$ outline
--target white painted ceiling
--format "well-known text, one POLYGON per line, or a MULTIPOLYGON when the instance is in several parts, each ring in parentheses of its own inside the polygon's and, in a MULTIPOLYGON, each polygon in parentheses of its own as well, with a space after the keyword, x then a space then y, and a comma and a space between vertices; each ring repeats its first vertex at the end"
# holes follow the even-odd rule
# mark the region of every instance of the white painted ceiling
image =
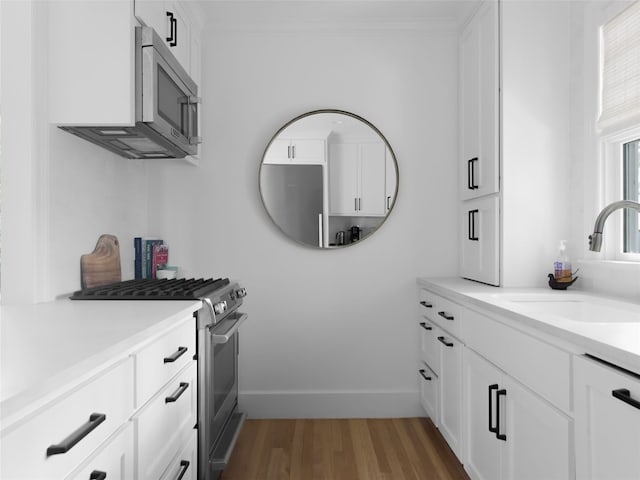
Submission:
POLYGON ((372 24, 380 25, 387 24, 415 24, 419 23, 461 25, 477 4, 479 0, 344 0, 340 1, 332 0, 201 0, 201 4, 209 27, 226 27, 238 25, 275 25, 285 23, 315 24, 319 25, 372 24))

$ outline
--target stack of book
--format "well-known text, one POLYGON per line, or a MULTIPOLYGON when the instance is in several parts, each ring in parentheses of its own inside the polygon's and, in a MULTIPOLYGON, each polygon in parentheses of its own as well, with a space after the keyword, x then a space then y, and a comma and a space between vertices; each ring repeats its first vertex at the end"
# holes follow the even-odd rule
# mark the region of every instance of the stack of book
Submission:
POLYGON ((155 279, 158 267, 162 267, 168 265, 168 245, 165 244, 162 239, 156 238, 150 238, 134 237, 134 279, 155 279))

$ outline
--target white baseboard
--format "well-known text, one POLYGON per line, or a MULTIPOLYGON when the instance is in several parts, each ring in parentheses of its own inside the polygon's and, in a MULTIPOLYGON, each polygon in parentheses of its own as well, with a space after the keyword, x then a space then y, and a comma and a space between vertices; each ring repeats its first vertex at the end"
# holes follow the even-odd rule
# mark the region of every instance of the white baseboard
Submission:
POLYGON ((318 391, 311 392, 293 391, 261 392, 257 391, 245 391, 239 393, 239 406, 241 410, 247 413, 249 418, 391 418, 424 416, 425 413, 419 402, 419 396, 417 391, 318 391))

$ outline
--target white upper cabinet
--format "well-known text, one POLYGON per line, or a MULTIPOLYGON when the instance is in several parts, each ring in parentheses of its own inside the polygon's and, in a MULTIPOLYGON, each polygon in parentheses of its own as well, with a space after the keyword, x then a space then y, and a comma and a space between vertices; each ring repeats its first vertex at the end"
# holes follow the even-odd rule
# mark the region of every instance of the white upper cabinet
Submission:
POLYGON ((500 278, 499 263, 499 246, 500 242, 499 221, 499 198, 495 195, 463 202, 462 201, 461 214, 461 243, 460 272, 462 277, 483 282, 492 285, 499 285, 500 278))
POLYGON ((49 116, 50 122, 59 125, 80 126, 132 126, 135 122, 136 91, 135 80, 136 57, 135 46, 135 27, 141 23, 151 25, 163 39, 171 38, 171 24, 177 41, 170 49, 188 73, 200 77, 200 28, 193 18, 192 8, 184 2, 127 0, 93 0, 89 1, 59 1, 46 3, 48 30, 48 76, 49 116), (174 21, 170 20, 167 12, 173 13, 174 21), (192 52, 191 44, 196 44, 192 52))
POLYGON ((460 39, 460 151, 460 197, 464 200, 499 192, 499 83, 498 6, 497 2, 485 2, 464 30, 460 39))
POLYGON ((325 139, 307 139, 281 138, 279 137, 271 142, 264 157, 264 163, 269 164, 323 164, 326 162, 325 151, 325 139))
POLYGON ((152 27, 164 41, 184 69, 192 75, 191 53, 192 29, 195 37, 197 29, 189 17, 182 3, 177 1, 135 0, 134 11, 137 19, 146 26, 152 27))
POLYGON ((330 215, 371 216, 384 216, 387 211, 386 168, 386 147, 383 142, 377 143, 333 143, 329 145, 328 167, 329 171, 329 205, 330 215))

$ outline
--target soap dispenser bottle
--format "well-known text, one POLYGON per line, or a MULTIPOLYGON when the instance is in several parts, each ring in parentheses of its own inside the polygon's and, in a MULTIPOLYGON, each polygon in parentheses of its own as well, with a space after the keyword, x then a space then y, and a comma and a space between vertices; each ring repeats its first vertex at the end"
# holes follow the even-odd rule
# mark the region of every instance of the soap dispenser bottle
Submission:
POLYGON ((562 240, 560 241, 558 257, 554 264, 554 277, 557 282, 571 282, 572 278, 572 268, 570 260, 567 253, 567 240, 562 240))

